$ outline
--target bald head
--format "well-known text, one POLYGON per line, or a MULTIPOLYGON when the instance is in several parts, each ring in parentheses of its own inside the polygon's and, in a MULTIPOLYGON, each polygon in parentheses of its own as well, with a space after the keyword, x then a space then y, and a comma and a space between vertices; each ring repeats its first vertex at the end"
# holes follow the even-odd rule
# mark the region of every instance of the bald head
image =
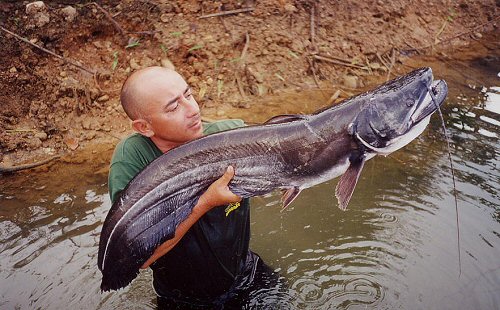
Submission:
POLYGON ((188 87, 183 78, 175 71, 162 67, 155 66, 142 69, 134 72, 127 78, 122 87, 120 97, 121 103, 125 112, 131 120, 147 117, 147 106, 154 103, 170 95, 174 96, 179 90, 188 87))

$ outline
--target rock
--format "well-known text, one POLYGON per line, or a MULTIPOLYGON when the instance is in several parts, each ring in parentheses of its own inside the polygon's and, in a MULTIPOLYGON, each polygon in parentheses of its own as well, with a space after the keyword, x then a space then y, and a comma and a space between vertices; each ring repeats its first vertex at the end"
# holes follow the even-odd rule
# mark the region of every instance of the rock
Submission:
POLYGON ((81 123, 82 128, 87 130, 91 129, 92 125, 90 119, 88 118, 86 118, 82 120, 82 125, 81 123))
POLYGON ((293 5, 288 3, 284 5, 284 8, 286 12, 290 14, 291 13, 293 13, 297 11, 297 8, 293 5))
POLYGON ((67 75, 66 71, 62 71, 58 74, 62 77, 67 77, 67 75))
POLYGON ((43 1, 34 1, 36 2, 28 3, 26 6, 26 14, 31 17, 32 17, 32 21, 31 22, 37 27, 42 27, 48 23, 50 22, 50 16, 48 15, 47 8, 44 3, 43 1))
POLYGON ((481 39, 482 38, 482 34, 479 32, 475 32, 473 35, 474 38, 477 39, 481 39))
POLYGON ((41 141, 45 141, 48 137, 48 135, 44 132, 38 132, 36 133, 35 133, 34 137, 40 139, 41 141))
POLYGON ((47 10, 46 6, 43 1, 34 1, 36 2, 28 3, 26 6, 26 14, 31 15, 33 15, 40 12, 46 12, 47 10))
POLYGON ((9 70, 10 73, 14 73, 18 72, 16 67, 11 67, 9 70))
POLYGON ((358 84, 358 78, 355 76, 349 75, 345 75, 343 81, 343 85, 346 87, 353 89, 357 88, 358 84))
POLYGON ((380 69, 382 68, 380 64, 377 62, 372 62, 374 63, 370 63, 370 68, 375 70, 380 69))
POLYGON ((98 98, 100 94, 100 92, 97 88, 93 87, 91 87, 90 90, 90 96, 92 100, 96 100, 96 98, 98 98))
POLYGON ((194 75, 190 77, 187 81, 190 86, 196 85, 199 81, 199 78, 196 76, 194 75))
POLYGON ((75 137, 70 137, 72 136, 64 138, 64 141, 68 148, 72 150, 76 150, 79 146, 79 140, 75 137))
POLYGON ((162 67, 169 68, 167 69, 175 70, 175 67, 173 63, 167 58, 162 58, 160 62, 162 67))
POLYGON ((157 65, 156 61, 151 58, 147 56, 145 56, 141 58, 140 63, 141 64, 140 67, 143 68, 152 66, 156 66, 157 65))
POLYGON ((131 58, 129 62, 130 67, 132 70, 136 70, 140 69, 140 66, 134 58, 131 58))
POLYGON ((259 83, 263 83, 264 81, 263 75, 259 72, 254 69, 253 67, 249 66, 247 66, 246 69, 249 74, 253 77, 254 77, 257 82, 259 83))
POLYGON ((42 142, 39 138, 33 137, 33 138, 28 140, 27 144, 30 148, 35 149, 36 149, 42 146, 42 142))
POLYGON ((237 106, 239 108, 245 109, 249 109, 251 107, 249 102, 243 101, 242 101, 238 103, 237 106))
POLYGON ((96 132, 94 131, 90 131, 86 133, 85 132, 83 139, 87 140, 91 140, 95 138, 96 136, 96 132))
POLYGON ((98 98, 97 99, 98 102, 105 102, 109 100, 109 96, 108 95, 104 95, 98 98))
POLYGON ((14 165, 14 161, 12 159, 9 155, 4 155, 2 160, 1 162, 4 167, 12 167, 14 165))
POLYGON ((101 42, 99 41, 93 41, 92 43, 95 47, 99 49, 103 48, 103 46, 101 42))
POLYGON ((42 148, 42 151, 46 154, 51 155, 55 154, 56 150, 55 152, 55 149, 48 147, 44 147, 46 148, 42 148))
POLYGON ((61 13, 63 14, 65 20, 69 22, 73 22, 77 15, 77 12, 75 8, 71 6, 66 6, 65 8, 61 9, 61 13))
POLYGON ((103 42, 103 46, 109 51, 112 51, 112 43, 111 41, 107 41, 107 40, 103 42))
POLYGON ((161 22, 166 23, 168 23, 170 21, 171 17, 171 15, 169 14, 165 14, 165 13, 161 15, 160 18, 161 22))
POLYGON ((206 70, 206 67, 200 62, 198 61, 193 64, 193 69, 194 67, 195 73, 196 73, 200 75, 206 70))
POLYGON ((42 27, 50 22, 50 18, 48 14, 44 13, 40 13, 36 15, 35 16, 35 26, 38 27, 42 27))

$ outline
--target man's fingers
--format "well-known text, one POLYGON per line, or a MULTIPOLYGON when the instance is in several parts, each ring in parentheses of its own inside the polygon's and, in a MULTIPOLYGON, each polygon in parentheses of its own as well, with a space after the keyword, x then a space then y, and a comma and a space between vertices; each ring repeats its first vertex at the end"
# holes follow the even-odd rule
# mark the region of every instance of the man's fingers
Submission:
POLYGON ((234 173, 234 168, 232 166, 228 166, 225 173, 224 174, 221 178, 226 184, 230 182, 230 180, 234 177, 235 171, 234 173))

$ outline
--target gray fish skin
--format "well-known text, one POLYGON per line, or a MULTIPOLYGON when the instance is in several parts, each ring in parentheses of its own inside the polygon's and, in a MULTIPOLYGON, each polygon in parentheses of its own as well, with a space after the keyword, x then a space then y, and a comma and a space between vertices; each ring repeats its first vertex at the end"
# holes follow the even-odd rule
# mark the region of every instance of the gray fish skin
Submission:
POLYGON ((424 130, 432 113, 442 104, 448 92, 445 81, 433 81, 432 70, 428 68, 421 68, 382 85, 377 88, 310 115, 286 115, 273 118, 263 125, 251 126, 205 136, 171 150, 151 163, 133 179, 123 191, 108 213, 101 233, 98 257, 98 266, 103 275, 101 286, 102 291, 115 290, 126 286, 137 276, 139 269, 159 245, 174 237, 175 228, 187 218, 202 193, 232 165, 235 169, 235 175, 229 186, 234 193, 244 198, 262 195, 277 189, 287 190, 283 200, 286 207, 304 189, 342 175, 336 190, 340 208, 345 209, 350 199, 365 161, 378 154, 386 155, 406 145, 424 130), (430 98, 429 91, 433 91, 434 101, 430 98))

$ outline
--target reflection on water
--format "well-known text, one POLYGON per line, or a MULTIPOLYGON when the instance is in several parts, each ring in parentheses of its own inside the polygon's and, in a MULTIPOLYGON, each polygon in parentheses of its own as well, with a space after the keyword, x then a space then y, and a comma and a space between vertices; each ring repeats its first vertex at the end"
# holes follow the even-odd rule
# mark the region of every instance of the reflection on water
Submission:
MULTIPOLYGON (((264 300, 250 300, 247 308, 261 308, 266 304, 287 300, 283 308, 318 309, 398 308, 409 309, 500 309, 500 178, 499 174, 500 92, 500 78, 488 76, 490 68, 484 74, 483 84, 465 86, 467 82, 449 80, 450 94, 443 111, 451 139, 452 155, 456 172, 459 204, 462 264, 459 272, 455 211, 451 177, 442 130, 438 119, 434 118, 426 132, 404 149, 386 158, 377 157, 366 164, 348 211, 342 212, 337 208, 334 190, 337 179, 304 191, 286 212, 280 212, 278 193, 253 198, 251 248, 285 278, 289 287, 286 295, 264 300)), ((98 238, 102 223, 110 204, 106 189, 106 175, 74 171, 47 180, 43 175, 2 177, 0 187, 0 309, 61 308, 150 309, 155 307, 155 297, 150 285, 151 275, 145 270, 127 289, 102 295, 99 291, 100 274, 96 266, 98 238), (78 179, 68 178, 67 175, 77 175, 78 179)))

